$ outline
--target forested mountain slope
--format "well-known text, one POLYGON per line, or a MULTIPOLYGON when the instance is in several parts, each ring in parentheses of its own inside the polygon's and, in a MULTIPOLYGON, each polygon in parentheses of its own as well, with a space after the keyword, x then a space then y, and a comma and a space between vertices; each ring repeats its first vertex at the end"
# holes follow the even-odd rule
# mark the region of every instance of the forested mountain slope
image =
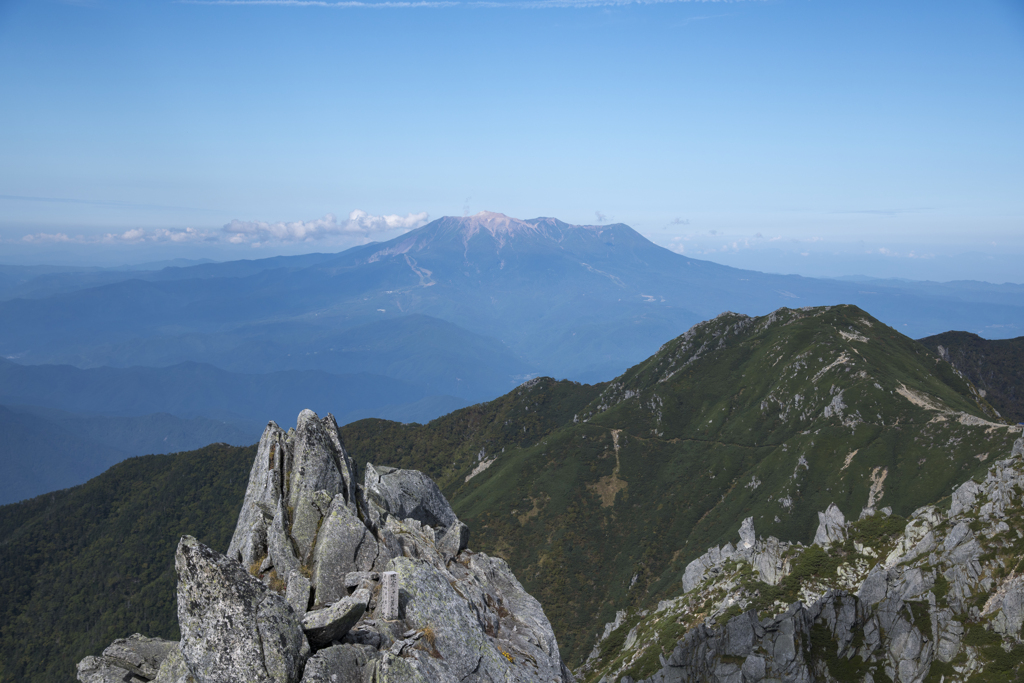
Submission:
POLYGON ((114 639, 136 631, 176 639, 174 548, 186 532, 217 548, 226 549, 246 487, 248 474, 256 449, 213 445, 195 452, 130 458, 83 485, 0 508, 0 566, 4 566, 5 580, 0 583, 0 680, 52 683, 74 680, 75 663, 85 655, 96 653, 114 639))
MULTIPOLYGON (((739 520, 752 517, 759 533, 807 543, 813 538, 820 512, 834 502, 848 518, 856 518, 864 507, 904 516, 951 493, 954 486, 985 470, 991 453, 1007 453, 1019 432, 990 416, 992 409, 945 361, 854 306, 778 311, 758 319, 729 313, 699 325, 662 346, 658 353, 608 384, 590 385, 535 379, 494 401, 466 408, 424 425, 365 420, 341 428, 343 440, 356 462, 420 469, 436 479, 458 514, 473 530, 472 547, 506 559, 527 590, 541 601, 555 629, 563 656, 573 667, 582 663, 604 625, 618 610, 649 605, 676 595, 684 568, 709 547, 733 539, 739 520)), ((107 493, 105 507, 86 507, 85 519, 97 518, 96 535, 117 534, 142 533, 119 510, 146 510, 148 458, 128 461, 83 487, 0 509, 4 566, 32 557, 36 567, 100 556, 99 546, 55 556, 49 548, 71 542, 45 513, 47 501, 71 500, 110 476, 125 480, 124 487, 107 493)), ((224 494, 213 502, 182 487, 168 489, 165 528, 176 534, 183 510, 204 509, 211 530, 235 518, 242 488, 231 458, 221 467, 189 475, 224 494)), ((32 640, 47 627, 28 607, 34 600, 63 605, 80 619, 123 610, 131 590, 112 591, 94 615, 69 592, 64 600, 54 597, 61 582, 25 580, 9 607, 9 623, 29 624, 24 632, 4 631, 5 645, 32 640)), ((126 547, 104 540, 105 561, 132 577, 143 571, 121 560, 126 547)), ((90 653, 81 645, 48 643, 53 653, 72 661, 90 653)), ((174 597, 139 581, 154 588, 152 607, 167 610, 174 597)), ((196 463, 200 455, 179 455, 169 460, 196 463)), ((138 630, 165 636, 155 625, 138 630)), ((76 497, 63 511, 83 505, 76 497)), ((119 621, 120 634, 134 628, 119 621)))
POLYGON ((1006 418, 1018 422, 1024 422, 1024 337, 990 340, 969 332, 950 331, 918 340, 923 344, 950 363, 974 384, 986 399, 1006 418))
POLYGON ((985 416, 990 409, 950 367, 921 346, 852 306, 795 310, 782 309, 759 319, 729 313, 697 326, 663 346, 657 354, 610 383, 568 423, 534 445, 483 456, 495 462, 467 480, 476 464, 463 463, 464 478, 446 484, 458 514, 488 535, 477 546, 507 558, 529 590, 544 602, 568 661, 576 664, 593 643, 595 624, 609 620, 615 610, 673 587, 687 562, 734 534, 736 521, 752 516, 762 533, 809 542, 817 525, 817 512, 834 503, 854 517, 865 507, 890 506, 902 516, 951 492, 952 487, 981 470, 989 452, 1008 452, 1016 433, 985 416))

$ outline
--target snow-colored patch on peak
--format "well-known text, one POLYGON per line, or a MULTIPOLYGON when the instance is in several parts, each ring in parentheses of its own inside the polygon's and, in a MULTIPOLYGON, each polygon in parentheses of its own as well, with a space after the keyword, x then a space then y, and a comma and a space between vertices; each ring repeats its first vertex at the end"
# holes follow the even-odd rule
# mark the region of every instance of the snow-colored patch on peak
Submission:
POLYGON ((487 211, 482 211, 474 215, 461 219, 462 232, 467 239, 481 231, 485 230, 495 237, 526 233, 534 234, 545 231, 537 224, 510 217, 502 213, 487 211))

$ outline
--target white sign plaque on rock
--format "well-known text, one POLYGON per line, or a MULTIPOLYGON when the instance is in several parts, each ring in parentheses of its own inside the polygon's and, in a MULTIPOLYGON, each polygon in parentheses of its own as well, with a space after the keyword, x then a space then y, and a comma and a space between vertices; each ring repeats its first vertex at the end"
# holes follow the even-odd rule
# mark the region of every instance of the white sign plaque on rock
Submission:
POLYGON ((397 573, 393 571, 387 571, 382 573, 381 578, 381 587, 379 599, 378 617, 387 620, 393 620, 399 618, 399 601, 398 580, 397 573))

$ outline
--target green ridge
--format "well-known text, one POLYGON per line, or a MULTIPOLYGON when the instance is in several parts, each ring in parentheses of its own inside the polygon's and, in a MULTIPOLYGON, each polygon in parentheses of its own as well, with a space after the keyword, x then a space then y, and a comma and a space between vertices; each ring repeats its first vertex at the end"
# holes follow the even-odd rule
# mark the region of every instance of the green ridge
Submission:
POLYGON ((984 397, 1002 416, 1015 422, 1024 422, 1024 337, 1000 340, 987 340, 973 333, 951 331, 919 340, 922 344, 948 361, 967 378, 982 393, 984 397))
POLYGON ((854 519, 866 504, 874 480, 878 507, 889 506, 900 515, 948 494, 953 486, 986 467, 977 455, 1011 447, 1008 430, 989 425, 967 382, 918 344, 852 306, 803 310, 781 310, 760 319, 726 313, 665 344, 657 354, 610 383, 570 422, 532 445, 505 452, 491 467, 449 492, 458 515, 474 529, 473 547, 506 558, 524 585, 544 604, 567 661, 576 666, 591 648, 602 623, 612 620, 615 610, 673 593, 684 566, 708 547, 733 539, 741 519, 753 515, 758 533, 809 542, 817 525, 817 513, 833 502, 854 519), (843 415, 825 412, 842 391, 843 415), (977 424, 961 424, 960 415, 970 415, 977 424))
MULTIPOLYGON (((808 542, 817 524, 817 512, 834 502, 853 519, 867 502, 874 477, 878 507, 890 505, 899 516, 948 494, 952 487, 985 469, 984 454, 1009 450, 1013 435, 988 419, 971 386, 944 361, 854 306, 784 310, 757 319, 729 313, 697 326, 609 384, 591 385, 536 379, 491 402, 469 407, 424 425, 364 420, 342 428, 343 440, 356 461, 419 469, 433 476, 472 531, 470 547, 505 558, 525 587, 543 603, 569 666, 579 665, 617 609, 641 607, 678 593, 683 567, 710 546, 733 539, 742 519, 753 515, 758 534, 808 542), (842 390, 843 414, 826 411, 842 390)), ((173 547, 181 533, 191 533, 218 549, 226 548, 244 490, 254 450, 213 446, 194 453, 130 459, 81 487, 0 508, 0 561, 18 569, 1 592, 4 626, 0 634, 0 680, 71 680, 75 661, 134 631, 174 638, 173 547), (46 672, 29 670, 28 662, 47 661, 46 672)), ((666 639, 680 627, 666 624, 666 639)))

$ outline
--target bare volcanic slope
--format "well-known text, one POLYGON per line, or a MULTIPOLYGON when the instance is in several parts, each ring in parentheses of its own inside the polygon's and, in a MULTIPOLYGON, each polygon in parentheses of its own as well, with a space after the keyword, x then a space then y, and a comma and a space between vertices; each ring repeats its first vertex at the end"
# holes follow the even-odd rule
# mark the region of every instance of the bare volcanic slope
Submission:
POLYGON ((484 211, 474 216, 442 218, 388 242, 361 246, 341 253, 215 264, 131 274, 133 279, 35 298, 0 301, 0 354, 27 363, 71 363, 79 366, 126 365, 165 366, 186 361, 206 362, 228 370, 252 373, 288 369, 315 369, 338 373, 368 371, 434 387, 441 393, 478 400, 506 392, 525 374, 538 373, 587 381, 608 379, 654 352, 660 342, 725 309, 763 315, 781 306, 856 303, 911 334, 924 335, 956 325, 968 329, 1024 324, 1024 308, 1003 293, 947 291, 938 287, 908 290, 881 283, 863 284, 743 271, 677 254, 652 243, 627 225, 571 225, 553 218, 518 219, 484 211), (383 332, 391 341, 386 354, 366 353, 368 339, 377 349, 383 332), (460 364, 444 354, 451 347, 465 351, 460 364), (55 319, 61 322, 62 335, 52 334, 55 319), (437 337, 424 354, 422 342, 437 337), (450 385, 455 376, 461 380, 456 392, 450 385), (402 360, 416 357, 415 368, 402 360))
MULTIPOLYGON (((809 543, 818 523, 817 513, 833 503, 854 518, 865 508, 889 507, 902 516, 951 492, 952 487, 984 468, 988 452, 1007 452, 1017 432, 995 418, 950 365, 854 306, 797 310, 782 309, 758 319, 729 313, 697 326, 663 346, 657 354, 607 385, 563 425, 522 448, 499 436, 444 453, 426 450, 410 461, 440 459, 451 474, 440 479, 459 516, 479 530, 479 547, 507 559, 528 588, 543 601, 570 662, 579 663, 594 642, 594 625, 610 619, 614 611, 674 586, 688 561, 735 534, 735 521, 752 516, 760 532, 809 543)), ((431 433, 432 426, 391 429, 395 452, 410 452, 431 433)), ((357 453, 362 431, 346 436, 357 453)), ((506 436, 522 428, 506 417, 506 436)), ((529 398, 520 409, 524 415, 540 400, 529 398)), ((523 399, 536 389, 522 387, 523 399)))

